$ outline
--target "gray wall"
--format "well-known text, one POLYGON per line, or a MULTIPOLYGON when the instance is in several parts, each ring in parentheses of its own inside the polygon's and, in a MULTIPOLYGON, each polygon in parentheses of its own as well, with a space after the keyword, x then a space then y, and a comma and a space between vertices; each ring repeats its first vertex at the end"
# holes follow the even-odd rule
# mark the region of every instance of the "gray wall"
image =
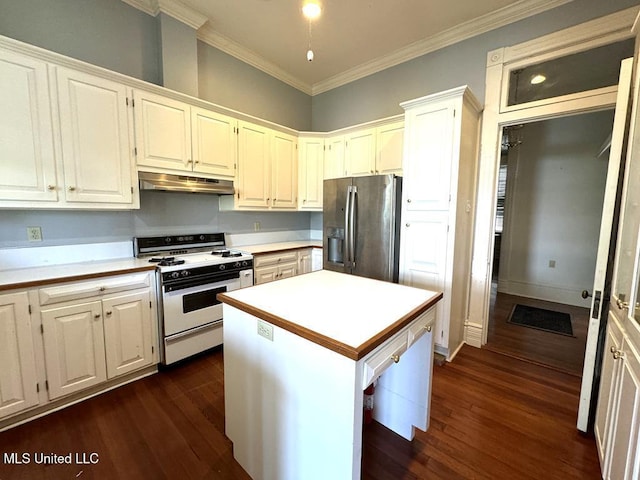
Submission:
POLYGON ((220 231, 237 234, 254 232, 254 222, 260 222, 261 232, 275 232, 297 230, 309 230, 311 213, 303 212, 288 213, 280 212, 218 212, 218 196, 141 191, 141 209, 136 211, 76 211, 0 210, 0 248, 23 247, 37 247, 55 245, 125 241, 137 236, 220 231), (26 226, 38 226, 42 227, 43 241, 36 243, 28 243, 26 232, 26 226))
POLYGON ((486 56, 488 51, 522 42, 617 11, 639 4, 638 0, 575 0, 567 4, 547 12, 486 33, 423 56, 313 97, 312 104, 312 130, 317 131, 328 131, 393 115, 403 113, 400 102, 467 84, 479 100, 484 104, 486 56))

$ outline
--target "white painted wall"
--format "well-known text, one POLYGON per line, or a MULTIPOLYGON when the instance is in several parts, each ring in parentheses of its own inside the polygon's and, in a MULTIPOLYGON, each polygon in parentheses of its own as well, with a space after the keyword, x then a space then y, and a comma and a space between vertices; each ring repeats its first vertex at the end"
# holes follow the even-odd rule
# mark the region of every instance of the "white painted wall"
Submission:
POLYGON ((612 128, 613 112, 609 111, 550 120, 528 124, 521 130, 522 145, 510 150, 505 222, 501 251, 498 288, 501 292, 580 306, 589 306, 579 295, 583 289, 592 289, 608 156, 597 158, 602 143, 612 128), (555 267, 550 267, 549 261, 555 261, 555 267))

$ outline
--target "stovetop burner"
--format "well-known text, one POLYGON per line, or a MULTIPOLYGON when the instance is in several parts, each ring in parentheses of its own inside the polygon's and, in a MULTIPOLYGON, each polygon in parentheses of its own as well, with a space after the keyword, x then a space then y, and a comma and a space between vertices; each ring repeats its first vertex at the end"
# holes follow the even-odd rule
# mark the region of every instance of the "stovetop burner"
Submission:
POLYGON ((237 251, 223 250, 215 250, 211 252, 211 255, 218 255, 222 257, 238 257, 243 255, 242 253, 237 251))
POLYGON ((149 260, 150 263, 156 263, 161 266, 169 266, 180 265, 185 263, 185 260, 181 259, 175 259, 175 257, 168 257, 158 258, 154 257, 150 259, 149 260))

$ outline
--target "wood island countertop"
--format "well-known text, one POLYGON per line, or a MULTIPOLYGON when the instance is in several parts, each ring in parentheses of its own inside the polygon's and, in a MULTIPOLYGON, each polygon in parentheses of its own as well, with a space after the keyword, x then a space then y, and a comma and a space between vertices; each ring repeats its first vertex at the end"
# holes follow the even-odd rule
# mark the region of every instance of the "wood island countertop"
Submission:
POLYGON ((217 295, 223 302, 354 360, 359 360, 438 302, 442 297, 442 293, 345 274, 323 270, 217 295))

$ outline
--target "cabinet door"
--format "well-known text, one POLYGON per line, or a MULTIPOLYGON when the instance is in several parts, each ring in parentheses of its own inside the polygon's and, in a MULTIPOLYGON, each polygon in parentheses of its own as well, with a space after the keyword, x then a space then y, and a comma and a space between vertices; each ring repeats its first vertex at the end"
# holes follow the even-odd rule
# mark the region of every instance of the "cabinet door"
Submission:
POLYGON ((298 269, 298 273, 301 274, 308 273, 312 271, 312 249, 302 249, 298 251, 298 262, 299 266, 298 269))
POLYGON ((436 328, 434 334, 435 343, 444 347, 448 347, 448 319, 444 319, 444 312, 449 311, 446 305, 450 304, 445 284, 446 274, 447 239, 447 216, 443 214, 423 215, 419 218, 411 218, 403 213, 403 224, 401 234, 400 267, 399 280, 401 284, 419 288, 445 292, 445 298, 436 305, 436 328))
POLYGON ((238 155, 238 196, 237 205, 241 207, 267 207, 270 202, 270 171, 269 130, 263 127, 245 122, 239 122, 238 155))
POLYGON ((376 174, 389 174, 391 173, 402 174, 402 166, 404 141, 404 121, 399 121, 377 128, 376 133, 376 174))
POLYGON ((115 203, 128 204, 132 203, 132 166, 127 105, 127 88, 121 84, 83 73, 56 67, 63 160, 65 184, 65 195, 67 202, 115 203))
POLYGON ((606 454, 610 445, 610 437, 612 413, 615 408, 616 392, 618 384, 618 378, 620 362, 614 359, 613 353, 621 349, 622 335, 616 321, 612 315, 609 315, 609 320, 607 330, 607 335, 603 357, 598 404, 594 426, 594 433, 600 458, 600 462, 603 473, 605 472, 606 454))
POLYGON ((191 107, 192 148, 193 156, 193 168, 194 172, 206 173, 224 177, 234 177, 237 158, 237 120, 227 116, 196 107, 191 107))
POLYGON ((358 176, 371 175, 375 173, 376 147, 376 130, 373 128, 354 132, 347 135, 346 146, 346 168, 348 176, 358 176))
POLYGON ((187 172, 192 172, 190 109, 189 105, 175 100, 146 92, 136 90, 134 93, 135 105, 134 109, 136 132, 137 165, 187 172))
POLYGON ((0 366, 0 418, 8 416, 38 404, 37 381, 32 331, 29 310, 29 300, 26 292, 0 295, 0 366))
POLYGON ((102 314, 101 301, 96 301, 88 303, 42 310, 43 339, 45 354, 45 361, 49 391, 49 398, 53 399, 76 392, 100 383, 106 381, 106 371, 102 314))
POLYGON ((296 137, 277 132, 273 132, 271 140, 272 151, 271 160, 271 174, 272 182, 271 193, 272 197, 271 206, 275 208, 293 209, 297 208, 297 163, 298 157, 296 137))
POLYGON ((640 472, 637 460, 639 456, 640 441, 639 437, 640 429, 640 361, 637 352, 625 341, 622 351, 622 357, 617 360, 621 362, 617 404, 612 422, 611 450, 609 460, 605 467, 607 471, 605 478, 612 480, 632 480, 637 479, 640 472))
POLYGON ((322 210, 323 204, 322 192, 323 188, 324 140, 320 138, 300 138, 300 157, 299 165, 300 169, 299 182, 299 207, 303 210, 322 210))
POLYGON ((254 269, 254 284, 256 285, 266 283, 273 281, 277 279, 278 270, 278 266, 273 266, 269 267, 262 267, 254 269))
POLYGON ((345 169, 345 138, 342 136, 335 136, 327 139, 325 143, 326 146, 325 151, 324 174, 324 179, 340 178, 348 175, 345 169))
POLYGON ((449 201, 454 125, 454 111, 452 106, 448 104, 439 104, 406 112, 405 139, 407 146, 403 166, 403 175, 407 180, 403 185, 403 201, 408 211, 449 210, 449 201))
POLYGON ((45 63, 15 53, 0 51, 0 200, 38 201, 53 202, 57 201, 55 159, 54 155, 47 67, 45 63))
POLYGON ((132 293, 103 300, 104 328, 104 335, 106 355, 107 375, 109 379, 152 364, 153 359, 150 296, 149 291, 132 293))
POLYGON ((291 263, 278 266, 277 279, 289 278, 298 275, 298 266, 297 262, 295 263, 291 263))

